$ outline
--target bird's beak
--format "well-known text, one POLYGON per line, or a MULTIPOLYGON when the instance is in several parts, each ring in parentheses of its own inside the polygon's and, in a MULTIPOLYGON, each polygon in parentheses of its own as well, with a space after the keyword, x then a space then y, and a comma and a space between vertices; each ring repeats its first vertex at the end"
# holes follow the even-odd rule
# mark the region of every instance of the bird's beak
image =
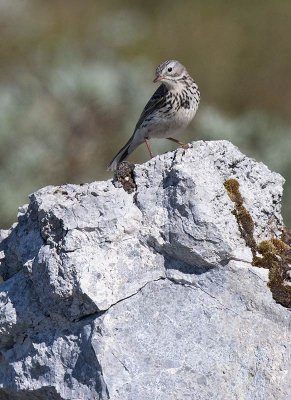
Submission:
POLYGON ((155 84, 157 81, 161 81, 163 79, 162 76, 160 76, 156 77, 153 81, 155 84))

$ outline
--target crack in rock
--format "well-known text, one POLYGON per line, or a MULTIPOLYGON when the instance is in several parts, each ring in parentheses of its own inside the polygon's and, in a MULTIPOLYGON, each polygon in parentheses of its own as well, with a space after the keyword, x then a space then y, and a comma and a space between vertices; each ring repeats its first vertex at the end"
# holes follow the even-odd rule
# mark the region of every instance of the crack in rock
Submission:
POLYGON ((30 196, 30 204, 21 209, 17 224, 6 232, 0 232, 0 273, 5 279, 0 288, 0 382, 0 398, 51 400, 85 399, 140 400, 157 399, 161 400, 192 399, 199 393, 200 399, 256 398, 264 390, 264 399, 285 400, 291 391, 290 378, 281 372, 288 370, 291 353, 286 343, 291 341, 289 310, 276 303, 280 297, 281 304, 288 306, 290 287, 290 233, 287 229, 280 240, 282 230, 281 203, 283 178, 260 163, 247 157, 228 141, 197 141, 188 148, 158 156, 141 165, 122 164, 114 180, 41 189, 30 196), (263 269, 254 271, 254 259, 270 271, 270 284, 274 299, 267 287, 263 269), (226 192, 224 182, 238 182, 243 198, 231 184, 226 192))

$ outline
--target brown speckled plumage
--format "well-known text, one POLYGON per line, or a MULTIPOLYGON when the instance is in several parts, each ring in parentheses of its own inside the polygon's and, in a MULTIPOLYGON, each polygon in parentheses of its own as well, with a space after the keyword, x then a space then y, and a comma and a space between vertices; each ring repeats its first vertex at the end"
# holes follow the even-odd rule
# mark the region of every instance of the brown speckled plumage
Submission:
POLYGON ((108 170, 115 170, 120 162, 126 159, 130 153, 134 151, 138 146, 144 142, 149 146, 148 140, 152 138, 167 138, 180 132, 187 127, 193 118, 197 110, 200 99, 200 93, 197 85, 188 73, 185 67, 176 60, 168 60, 158 66, 156 70, 156 77, 154 82, 160 81, 162 83, 147 103, 137 123, 133 134, 129 140, 117 154, 113 159, 108 166, 108 170))

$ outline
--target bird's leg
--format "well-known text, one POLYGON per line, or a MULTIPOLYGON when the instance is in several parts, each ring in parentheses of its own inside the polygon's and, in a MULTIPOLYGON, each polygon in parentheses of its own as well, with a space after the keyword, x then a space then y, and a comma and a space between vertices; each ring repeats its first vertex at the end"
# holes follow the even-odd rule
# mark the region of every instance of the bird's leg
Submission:
POLYGON ((144 141, 146 145, 149 152, 151 158, 155 157, 154 156, 152 152, 148 138, 144 138, 144 141))
POLYGON ((181 147, 184 149, 188 149, 189 147, 189 145, 179 141, 180 140, 178 140, 174 138, 169 138, 171 137, 167 138, 167 139, 176 143, 181 147))

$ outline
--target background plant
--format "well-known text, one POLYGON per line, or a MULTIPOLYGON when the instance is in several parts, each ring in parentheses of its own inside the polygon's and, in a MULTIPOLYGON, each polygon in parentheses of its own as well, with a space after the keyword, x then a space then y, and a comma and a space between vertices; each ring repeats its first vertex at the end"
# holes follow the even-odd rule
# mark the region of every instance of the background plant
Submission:
MULTIPOLYGON (((291 224, 291 159, 289 155, 291 148, 291 81, 289 77, 291 68, 290 38, 291 34, 291 3, 286 0, 242 1, 230 2, 226 0, 173 2, 162 0, 158 2, 117 0, 104 2, 73 0, 69 2, 53 0, 0 0, 0 27, 1 35, 0 58, 0 227, 8 227, 15 219, 17 206, 26 202, 29 193, 45 185, 73 182, 77 183, 111 177, 106 171, 106 164, 129 136, 145 103, 154 90, 153 70, 163 59, 174 58, 181 60, 198 82, 202 95, 201 107, 192 125, 184 136, 183 140, 229 139, 247 154, 263 161, 272 169, 282 173, 287 181, 284 194, 284 214, 286 223, 291 224)), ((147 159, 147 152, 141 147, 130 158, 137 163, 147 159)), ((173 149, 168 141, 157 141, 154 146, 157 153, 173 149)))

